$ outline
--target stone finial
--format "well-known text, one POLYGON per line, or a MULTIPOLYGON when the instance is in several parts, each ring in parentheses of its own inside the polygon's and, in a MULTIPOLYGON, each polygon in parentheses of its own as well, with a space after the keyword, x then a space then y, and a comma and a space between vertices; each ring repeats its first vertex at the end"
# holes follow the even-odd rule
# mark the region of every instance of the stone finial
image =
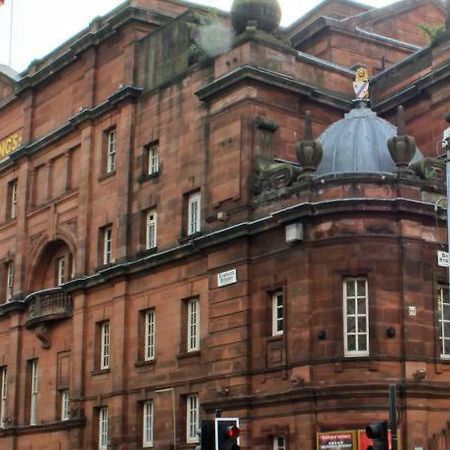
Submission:
POLYGON ((315 172, 323 157, 323 150, 321 144, 313 138, 312 123, 312 116, 310 111, 307 111, 305 115, 305 133, 304 140, 300 141, 296 146, 296 150, 297 158, 303 168, 303 172, 300 177, 311 176, 315 172))
POLYGON ((278 29, 281 19, 281 9, 278 0, 234 0, 231 9, 232 24, 237 34, 244 32, 247 28, 249 26, 255 27, 256 29, 271 33, 278 29))
POLYGON ((388 140, 388 148, 391 156, 397 166, 399 171, 405 171, 409 172, 408 167, 416 152, 416 145, 414 137, 410 136, 406 134, 405 119, 405 115, 403 106, 399 106, 397 112, 397 135, 388 140))

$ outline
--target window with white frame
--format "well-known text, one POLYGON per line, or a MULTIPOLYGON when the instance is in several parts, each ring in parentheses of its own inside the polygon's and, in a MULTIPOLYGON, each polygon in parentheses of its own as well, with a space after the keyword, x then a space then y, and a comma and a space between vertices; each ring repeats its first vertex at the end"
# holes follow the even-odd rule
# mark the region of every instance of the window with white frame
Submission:
POLYGON ((276 291, 272 296, 272 336, 282 335, 284 331, 284 296, 282 291, 276 291))
POLYGON ((153 402, 149 400, 149 401, 144 402, 143 407, 143 447, 153 447, 153 402))
POLYGON ((11 259, 11 261, 9 261, 5 264, 6 272, 6 301, 10 301, 12 299, 14 288, 14 275, 15 277, 14 271, 15 273, 14 267, 14 263, 11 259))
POLYGON ((188 196, 188 227, 187 234, 191 235, 201 231, 201 196, 200 192, 196 192, 188 196))
POLYGON ((186 422, 186 439, 187 443, 196 443, 199 441, 199 437, 197 433, 199 428, 199 405, 198 396, 195 394, 191 394, 186 397, 186 409, 187 413, 186 422))
POLYGON ((157 247, 157 213, 155 209, 150 209, 152 210, 147 211, 146 216, 146 249, 151 249, 157 247))
POLYGON ((110 365, 110 321, 106 321, 101 323, 100 328, 101 328, 100 339, 100 369, 102 370, 109 369, 110 365))
POLYGON ((198 351, 200 348, 200 303, 198 298, 190 299, 187 303, 187 352, 198 351))
POLYGON ((114 172, 116 168, 116 129, 113 129, 107 132, 107 139, 106 146, 107 146, 106 153, 107 151, 106 157, 107 158, 106 165, 106 173, 110 174, 114 172))
POLYGON ((70 416, 70 398, 69 391, 70 390, 66 389, 62 391, 61 392, 61 420, 64 421, 69 420, 70 416))
POLYGON ((287 450, 286 442, 285 437, 281 436, 277 436, 273 438, 273 450, 287 450))
POLYGON ((98 424, 98 434, 99 432, 98 441, 98 450, 108 450, 109 438, 109 426, 108 407, 103 407, 99 409, 98 424))
POLYGON ((106 226, 108 227, 103 228, 103 253, 102 258, 103 264, 110 264, 112 261, 112 227, 110 226, 106 226))
POLYGON ((63 284, 66 280, 66 262, 65 257, 61 257, 56 259, 56 271, 57 285, 59 286, 63 284))
POLYGON ((8 187, 8 191, 9 199, 8 198, 9 206, 9 218, 11 219, 15 219, 17 214, 17 195, 18 187, 17 180, 13 180, 15 181, 10 182, 8 187))
POLYGON ((7 367, 5 366, 0 369, 0 373, 1 381, 0 379, 1 386, 0 419, 0 428, 6 428, 7 406, 8 383, 7 376, 7 367))
POLYGON ((155 174, 159 172, 159 147, 157 143, 149 145, 146 149, 147 155, 147 175, 151 175, 155 174))
POLYGON ((31 387, 30 410, 30 425, 36 425, 37 423, 38 396, 39 390, 39 373, 38 360, 34 359, 29 361, 30 374, 31 378, 31 387))
POLYGON ((144 354, 144 361, 150 361, 155 359, 155 309, 145 311, 145 318, 144 323, 145 331, 144 335, 145 339, 144 354))
POLYGON ((344 354, 349 357, 356 356, 367 356, 369 353, 369 326, 368 303, 368 285, 367 278, 348 278, 343 280, 343 298, 344 302, 343 307, 344 333, 344 354))
POLYGON ((438 313, 440 348, 440 354, 441 358, 446 359, 450 359, 450 303, 448 286, 440 285, 437 290, 438 302, 438 313))

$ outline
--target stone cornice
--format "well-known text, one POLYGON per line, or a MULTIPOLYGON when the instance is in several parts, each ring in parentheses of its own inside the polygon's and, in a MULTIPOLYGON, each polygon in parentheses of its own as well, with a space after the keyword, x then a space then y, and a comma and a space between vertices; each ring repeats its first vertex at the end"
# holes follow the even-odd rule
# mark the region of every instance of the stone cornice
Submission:
MULTIPOLYGON (((256 395, 247 395, 225 398, 220 398, 202 403, 202 407, 207 411, 213 411, 217 409, 225 410, 253 407, 264 407, 274 404, 287 403, 291 404, 294 400, 299 405, 314 402, 320 411, 338 411, 342 409, 347 409, 348 406, 326 402, 330 400, 352 401, 356 398, 366 398, 370 397, 375 400, 369 404, 355 405, 354 410, 378 410, 386 407, 389 389, 389 384, 383 383, 367 383, 332 385, 316 387, 309 385, 293 388, 283 392, 256 395), (379 398, 381 402, 374 401, 379 398)), ((431 398, 450 399, 449 383, 440 383, 424 382, 416 383, 403 381, 397 385, 400 397, 405 398, 431 398)))
POLYGON ((26 89, 35 86, 71 63, 78 58, 78 55, 90 47, 99 45, 100 43, 115 33, 124 25, 132 21, 144 23, 155 23, 159 25, 166 23, 174 18, 173 17, 153 11, 149 11, 133 7, 126 7, 116 13, 95 31, 88 28, 79 33, 76 37, 63 44, 58 48, 40 61, 31 64, 27 71, 20 74, 20 78, 17 82, 17 94, 26 89), (42 67, 33 72, 33 67, 41 65, 42 63, 42 67))
POLYGON ((27 143, 11 154, 0 163, 0 171, 5 169, 14 164, 17 160, 35 153, 45 147, 56 142, 75 130, 79 126, 85 122, 97 119, 107 112, 118 106, 122 103, 128 101, 133 101, 139 97, 143 90, 133 86, 125 86, 117 91, 102 103, 92 108, 86 108, 80 111, 77 115, 73 117, 65 124, 43 137, 35 141, 27 143))
MULTIPOLYGON (((64 284, 62 288, 69 294, 99 286, 118 278, 131 276, 144 271, 148 273, 161 266, 188 258, 195 257, 205 250, 238 239, 245 239, 282 225, 291 223, 295 221, 304 221, 334 215, 345 216, 351 214, 384 214, 406 216, 419 221, 428 220, 436 223, 436 204, 402 198, 385 199, 381 198, 349 198, 315 202, 304 202, 273 212, 269 215, 252 221, 243 222, 221 229, 200 235, 171 248, 126 261, 120 261, 103 268, 90 275, 82 276, 64 284)), ((0 305, 0 317, 15 311, 22 311, 27 307, 28 301, 24 299, 0 305)), ((25 298, 30 298, 32 293, 25 298)))
MULTIPOLYGON (((406 87, 391 95, 389 97, 378 102, 374 100, 373 108, 378 114, 382 114, 395 108, 399 105, 404 104, 409 100, 414 98, 431 88, 438 83, 444 81, 448 81, 450 76, 450 60, 448 60, 435 67, 427 74, 413 82, 409 83, 406 87)), ((376 80, 376 84, 381 83, 380 80, 376 80)), ((390 72, 391 68, 388 72, 394 74, 395 72, 390 72)), ((383 88, 382 84, 379 89, 383 88)))
POLYGON ((344 111, 348 111, 352 106, 352 102, 350 97, 345 97, 324 89, 319 88, 280 73, 274 72, 264 68, 248 65, 244 65, 217 79, 197 91, 196 94, 202 101, 208 101, 215 96, 224 90, 238 83, 246 81, 260 82, 275 87, 287 90, 312 99, 317 102, 333 106, 344 111))

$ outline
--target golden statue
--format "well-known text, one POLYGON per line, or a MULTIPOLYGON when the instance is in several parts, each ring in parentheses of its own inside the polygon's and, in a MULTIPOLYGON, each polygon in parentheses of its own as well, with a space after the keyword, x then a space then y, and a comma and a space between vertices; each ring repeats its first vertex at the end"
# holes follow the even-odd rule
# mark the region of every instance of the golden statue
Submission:
POLYGON ((367 68, 362 66, 357 69, 356 74, 355 81, 353 82, 353 86, 357 99, 361 100, 365 100, 369 99, 369 74, 367 68))

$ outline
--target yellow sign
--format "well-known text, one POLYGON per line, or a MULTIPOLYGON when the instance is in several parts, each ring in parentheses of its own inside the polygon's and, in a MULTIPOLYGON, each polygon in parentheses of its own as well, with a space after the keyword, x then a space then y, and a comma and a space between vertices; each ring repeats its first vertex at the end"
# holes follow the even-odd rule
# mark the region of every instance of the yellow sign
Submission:
POLYGON ((16 132, 1 140, 0 141, 0 160, 7 156, 11 153, 15 151, 21 146, 22 142, 22 133, 16 132))

